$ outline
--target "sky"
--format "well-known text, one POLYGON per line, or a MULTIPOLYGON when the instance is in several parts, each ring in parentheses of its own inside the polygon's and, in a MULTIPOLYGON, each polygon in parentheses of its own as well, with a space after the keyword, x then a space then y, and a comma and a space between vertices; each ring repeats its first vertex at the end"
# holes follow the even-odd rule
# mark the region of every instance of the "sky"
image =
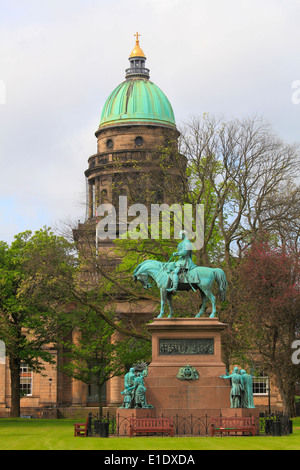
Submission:
POLYGON ((89 156, 96 153, 96 131, 99 125, 102 108, 110 92, 124 80, 129 56, 135 44, 135 31, 140 33, 140 44, 147 58, 146 66, 150 69, 150 79, 165 93, 172 105, 178 128, 191 117, 208 113, 226 118, 256 116, 262 117, 271 124, 275 133, 286 142, 300 142, 300 64, 299 55, 300 33, 300 0, 27 0, 0 0, 0 239, 11 244, 15 234, 28 230, 34 231, 46 226, 54 228, 65 223, 83 222, 85 218, 85 172, 89 156))

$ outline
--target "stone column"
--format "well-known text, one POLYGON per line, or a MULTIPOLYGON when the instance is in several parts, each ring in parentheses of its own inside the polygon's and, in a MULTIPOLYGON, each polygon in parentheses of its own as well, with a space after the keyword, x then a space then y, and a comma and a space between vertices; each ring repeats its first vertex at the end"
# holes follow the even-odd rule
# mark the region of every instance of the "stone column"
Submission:
MULTIPOLYGON (((117 406, 121 405, 123 400, 122 397, 121 392, 123 389, 123 378, 119 377, 113 377, 109 382, 110 384, 110 388, 109 386, 110 392, 108 402, 108 406, 117 406)), ((112 337, 112 342, 117 341, 121 339, 121 335, 119 332, 115 332, 112 337)))
POLYGON ((123 400, 122 399, 121 391, 123 390, 123 378, 119 377, 113 377, 110 381, 110 394, 108 406, 119 406, 121 405, 123 400))
MULTIPOLYGON (((72 404, 77 406, 82 405, 83 395, 83 386, 84 384, 80 381, 73 378, 72 381, 72 404)), ((75 344, 78 340, 80 333, 78 330, 73 330, 72 337, 72 339, 74 343, 75 344)))
POLYGON ((88 217, 91 218, 93 217, 93 184, 89 181, 89 187, 88 204, 88 217))

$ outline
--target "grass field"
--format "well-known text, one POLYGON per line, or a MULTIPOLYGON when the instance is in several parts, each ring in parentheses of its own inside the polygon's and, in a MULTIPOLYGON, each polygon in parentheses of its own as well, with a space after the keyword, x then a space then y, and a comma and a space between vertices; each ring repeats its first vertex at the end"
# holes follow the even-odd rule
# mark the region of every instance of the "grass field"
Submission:
POLYGON ((187 450, 191 451, 200 450, 300 450, 300 418, 295 418, 294 423, 294 429, 293 434, 280 437, 264 436, 246 437, 237 437, 233 436, 227 437, 145 437, 123 438, 111 437, 107 438, 91 437, 73 437, 73 420, 51 420, 29 419, 0 419, 0 450, 103 450, 107 451, 120 450, 187 450))

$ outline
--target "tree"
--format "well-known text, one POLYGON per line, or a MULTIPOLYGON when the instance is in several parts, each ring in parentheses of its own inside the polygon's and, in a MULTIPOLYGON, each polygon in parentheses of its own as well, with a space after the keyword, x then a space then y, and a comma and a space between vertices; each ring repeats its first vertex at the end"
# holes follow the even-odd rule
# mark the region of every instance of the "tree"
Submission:
POLYGON ((297 171, 299 167, 299 145, 285 143, 272 132, 270 125, 257 117, 252 118, 225 120, 204 114, 202 118, 196 117, 190 119, 183 127, 181 134, 180 152, 187 157, 187 170, 181 176, 185 182, 186 197, 192 204, 203 203, 205 210, 204 244, 200 256, 206 266, 213 260, 211 246, 216 244, 216 233, 222 236, 218 244, 220 252, 219 261, 224 260, 227 275, 230 279, 234 258, 242 256, 242 251, 256 235, 267 230, 278 233, 278 228, 291 222, 295 215, 299 221, 299 190, 296 183, 297 171), (293 187, 293 198, 279 196, 282 192, 282 187, 293 187), (272 199, 277 202, 277 213, 273 203, 270 211, 270 203, 272 199))
POLYGON ((240 352, 243 351, 244 359, 254 363, 258 363, 262 369, 274 377, 282 399, 284 411, 289 415, 293 415, 294 409, 295 383, 300 378, 299 369, 292 361, 292 344, 300 327, 300 270, 299 257, 290 252, 284 247, 277 247, 268 242, 257 241, 251 245, 238 269, 239 287, 239 306, 240 314, 235 322, 236 337, 238 338, 240 352))
POLYGON ((71 255, 71 246, 63 239, 54 235, 50 230, 45 228, 33 234, 29 231, 16 235, 14 240, 10 246, 0 241, 0 339, 5 342, 11 375, 11 416, 16 417, 20 415, 20 365, 23 360, 35 371, 40 373, 43 369, 43 362, 53 363, 53 357, 46 348, 49 343, 57 340, 58 336, 62 335, 68 324, 64 309, 67 296, 66 285, 60 281, 72 276, 76 263, 71 255))
POLYGON ((73 326, 78 332, 77 341, 72 341, 64 342, 65 354, 69 361, 63 365, 62 371, 75 379, 90 385, 95 384, 98 390, 99 414, 101 420, 103 416, 103 411, 101 395, 103 385, 113 377, 124 375, 128 367, 141 360, 149 361, 151 354, 149 341, 147 342, 133 338, 124 338, 120 339, 116 333, 114 328, 110 325, 92 309, 86 308, 73 313, 73 318, 72 322, 73 326))

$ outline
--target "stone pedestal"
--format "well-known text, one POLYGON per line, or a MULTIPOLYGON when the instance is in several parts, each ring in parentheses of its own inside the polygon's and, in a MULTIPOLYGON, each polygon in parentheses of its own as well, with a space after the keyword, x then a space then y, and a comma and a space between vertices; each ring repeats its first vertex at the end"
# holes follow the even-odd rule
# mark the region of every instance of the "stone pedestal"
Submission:
POLYGON ((208 414, 212 416, 219 416, 222 409, 230 408, 230 384, 228 380, 221 379, 220 375, 225 374, 225 366, 221 358, 221 332, 226 328, 225 324, 219 322, 218 318, 178 318, 170 319, 156 319, 146 327, 152 335, 152 361, 148 369, 148 375, 145 379, 145 384, 147 391, 147 403, 154 406, 157 416, 186 416, 192 414, 199 417, 208 414), (194 368, 200 377, 195 380, 180 380, 177 376, 180 368, 188 365, 194 368))
POLYGON ((221 379, 220 375, 226 374, 225 366, 221 357, 221 332, 227 327, 216 318, 177 318, 171 319, 165 318, 156 319, 147 327, 152 336, 152 361, 148 368, 148 375, 144 380, 146 391, 146 402, 154 407, 153 409, 117 409, 117 423, 119 430, 119 435, 129 435, 129 417, 172 417, 178 434, 210 435, 210 418, 220 416, 229 417, 233 416, 244 417, 253 416, 258 417, 258 409, 236 409, 230 408, 230 395, 231 387, 229 379, 221 379), (187 374, 182 381, 177 376, 180 369, 187 366, 195 370, 197 379, 191 380, 192 375, 187 374))

